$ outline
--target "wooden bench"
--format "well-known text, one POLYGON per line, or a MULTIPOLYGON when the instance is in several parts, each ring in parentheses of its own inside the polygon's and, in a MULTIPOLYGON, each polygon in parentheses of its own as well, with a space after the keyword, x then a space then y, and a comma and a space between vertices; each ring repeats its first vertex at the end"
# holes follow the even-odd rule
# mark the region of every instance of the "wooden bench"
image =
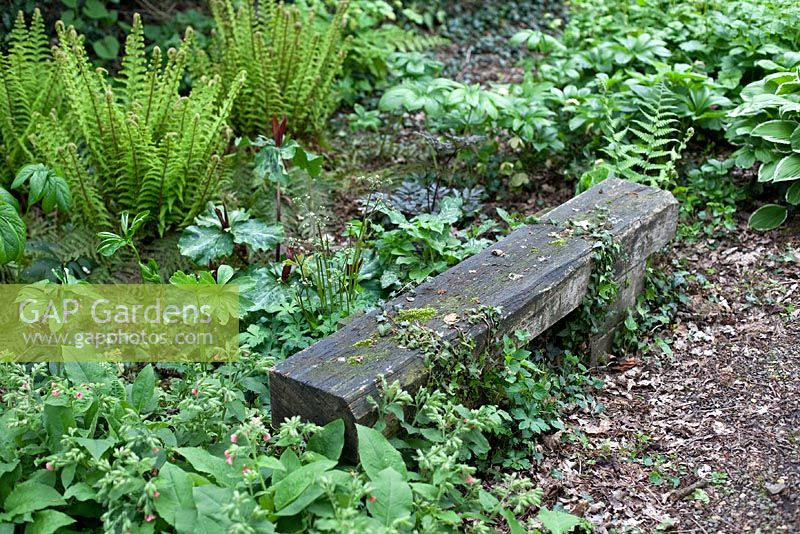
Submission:
MULTIPOLYGON (((487 342, 489 326, 481 322, 470 324, 464 320, 453 326, 453 317, 463 318, 467 310, 476 308, 477 304, 500 307, 501 313, 492 333, 499 336, 524 328, 536 337, 579 306, 586 293, 592 271, 592 239, 574 234, 570 229, 602 224, 621 248, 615 257, 614 274, 620 288, 611 313, 591 343, 593 358, 609 347, 614 329, 624 318, 627 308, 633 304, 643 285, 646 259, 669 242, 676 232, 678 204, 669 192, 617 179, 609 179, 543 215, 538 224, 523 226, 488 248, 419 286, 411 299, 403 295, 386 304, 384 313, 392 315, 397 308, 433 308, 437 313, 423 323, 441 333, 445 339, 454 340, 461 331, 475 340, 479 349, 487 342)), ((270 395, 274 424, 296 415, 320 425, 342 417, 346 425, 346 449, 352 455, 357 446, 355 424, 372 425, 377 415, 367 397, 378 398, 378 377, 383 374, 389 383, 396 381, 412 392, 426 380, 426 369, 422 356, 417 352, 400 347, 393 335, 377 336, 379 309, 357 318, 335 333, 275 366, 270 375, 270 395)))

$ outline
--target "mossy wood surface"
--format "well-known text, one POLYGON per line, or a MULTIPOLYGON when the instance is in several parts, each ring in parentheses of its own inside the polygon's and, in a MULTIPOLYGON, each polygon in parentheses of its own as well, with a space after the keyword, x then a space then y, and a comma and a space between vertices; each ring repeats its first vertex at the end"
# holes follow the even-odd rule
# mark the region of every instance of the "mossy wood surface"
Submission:
MULTIPOLYGON (((621 249, 616 258, 615 270, 618 281, 623 282, 630 271, 671 240, 676 231, 678 206, 671 193, 618 179, 609 179, 543 215, 539 224, 521 227, 489 248, 457 265, 417 288, 412 303, 406 294, 387 304, 385 310, 394 310, 398 304, 405 308, 433 308, 437 313, 423 322, 449 339, 456 339, 459 331, 476 340, 479 350, 489 339, 489 326, 482 321, 472 324, 466 319, 467 311, 482 305, 501 307, 501 317, 492 334, 498 336, 523 328, 537 336, 579 306, 586 293, 592 269, 592 238, 576 234, 576 228, 602 224, 620 244, 621 249)), ((398 380, 403 387, 412 391, 426 381, 426 370, 421 353, 399 347, 392 332, 383 337, 377 335, 376 311, 354 320, 334 334, 280 363, 270 373, 270 393, 274 424, 296 415, 321 425, 342 417, 346 424, 348 451, 355 451, 355 423, 372 425, 376 414, 367 396, 378 397, 378 377, 383 374, 389 383, 398 380)), ((396 312, 386 311, 390 318, 396 312)))

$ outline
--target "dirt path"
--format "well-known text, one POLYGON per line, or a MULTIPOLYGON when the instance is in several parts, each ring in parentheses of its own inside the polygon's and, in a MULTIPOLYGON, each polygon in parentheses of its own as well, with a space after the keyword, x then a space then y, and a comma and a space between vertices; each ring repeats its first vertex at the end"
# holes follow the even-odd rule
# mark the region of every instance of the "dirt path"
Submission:
POLYGON ((650 532, 660 528, 681 532, 800 532, 800 230, 796 227, 765 235, 753 234, 742 224, 738 231, 721 240, 677 246, 668 259, 678 258, 682 268, 700 278, 688 287, 689 302, 681 307, 674 329, 674 356, 630 361, 627 371, 602 374, 607 386, 596 395, 606 412, 599 416, 573 415, 573 422, 586 438, 557 446, 558 452, 547 454, 538 474, 546 489, 546 504, 560 503, 567 509, 581 513, 597 526, 597 532, 650 532))

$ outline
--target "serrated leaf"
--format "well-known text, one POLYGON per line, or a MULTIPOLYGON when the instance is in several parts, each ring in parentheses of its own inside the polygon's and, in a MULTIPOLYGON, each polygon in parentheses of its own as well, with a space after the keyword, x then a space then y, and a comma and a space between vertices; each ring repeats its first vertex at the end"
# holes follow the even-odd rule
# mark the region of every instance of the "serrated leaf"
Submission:
POLYGON ((553 534, 562 534, 570 532, 576 527, 582 524, 584 520, 578 516, 558 511, 552 511, 542 508, 536 517, 541 521, 543 527, 549 532, 553 534))
POLYGON ((234 242, 238 244, 246 244, 253 250, 257 252, 270 250, 283 240, 284 236, 282 225, 269 225, 256 219, 251 219, 237 224, 232 229, 234 242))
POLYGON ((200 265, 207 265, 213 261, 233 254, 234 240, 231 233, 222 231, 219 227, 199 226, 189 226, 183 232, 179 240, 178 246, 181 254, 188 257, 200 265))

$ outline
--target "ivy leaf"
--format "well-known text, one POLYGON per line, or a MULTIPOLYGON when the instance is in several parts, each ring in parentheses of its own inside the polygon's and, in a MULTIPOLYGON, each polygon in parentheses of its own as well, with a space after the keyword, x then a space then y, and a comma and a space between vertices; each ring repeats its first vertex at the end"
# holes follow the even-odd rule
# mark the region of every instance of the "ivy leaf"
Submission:
POLYGON ((407 476, 407 470, 401 454, 398 450, 393 447, 382 433, 377 431, 372 428, 360 425, 356 425, 357 429, 358 443, 358 455, 364 469, 371 481, 375 480, 378 476, 380 472, 389 467, 400 473, 405 481, 407 476))
POLYGON ((269 225, 256 219, 251 219, 238 224, 236 224, 232 229, 234 243, 249 245, 252 250, 257 252, 270 250, 283 240, 284 236, 282 225, 269 225))
POLYGON ((178 246, 181 254, 188 257, 200 265, 207 265, 215 260, 233 254, 234 242, 233 236, 228 232, 222 231, 219 227, 199 226, 189 226, 183 232, 179 241, 178 246))
POLYGON ((553 534, 562 534, 570 532, 576 527, 583 524, 584 520, 574 515, 557 511, 551 511, 543 508, 539 512, 537 516, 546 530, 553 534))
POLYGON ((402 476, 391 467, 387 468, 379 472, 371 482, 373 499, 368 500, 367 507, 371 515, 383 525, 390 528, 396 520, 410 516, 413 502, 412 491, 408 483, 404 481, 402 476))
POLYGON ((21 259, 24 253, 26 229, 25 225, 16 209, 10 204, 4 202, 0 202, 0 265, 21 259))
POLYGON ((787 219, 787 209, 783 206, 772 204, 768 204, 761 207, 752 214, 748 220, 748 224, 752 229, 760 231, 768 231, 779 227, 787 219))

